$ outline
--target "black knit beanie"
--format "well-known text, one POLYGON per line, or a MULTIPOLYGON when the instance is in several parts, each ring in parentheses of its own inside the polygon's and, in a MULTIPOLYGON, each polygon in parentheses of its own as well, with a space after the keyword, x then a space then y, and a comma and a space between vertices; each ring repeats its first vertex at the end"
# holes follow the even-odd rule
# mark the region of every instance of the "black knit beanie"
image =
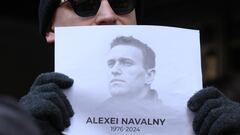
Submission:
POLYGON ((59 5, 61 1, 62 0, 40 0, 39 5, 38 11, 39 21, 39 27, 40 33, 43 37, 44 38, 45 38, 45 34, 47 31, 51 22, 53 16, 55 12, 55 11, 59 5))
MULTIPOLYGON (((40 33, 43 37, 44 38, 45 38, 45 34, 47 31, 51 22, 51 20, 55 12, 55 11, 59 5, 61 1, 62 0, 40 0, 39 7, 39 13, 38 11, 39 19, 39 27, 40 33)), ((141 19, 140 15, 142 11, 141 5, 142 1, 143 0, 135 0, 137 1, 137 5, 136 10, 137 20, 138 24, 141 24, 141 19)))
POLYGON ((142 24, 142 16, 141 16, 143 12, 143 6, 142 2, 143 4, 143 0, 135 0, 137 1, 136 10, 135 8, 136 12, 137 24, 140 24, 138 25, 142 24))

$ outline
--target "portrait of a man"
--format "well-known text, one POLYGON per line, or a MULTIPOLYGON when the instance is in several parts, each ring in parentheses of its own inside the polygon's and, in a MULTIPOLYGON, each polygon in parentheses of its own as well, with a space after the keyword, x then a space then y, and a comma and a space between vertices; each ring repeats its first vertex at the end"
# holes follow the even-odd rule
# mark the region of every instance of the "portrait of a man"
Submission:
POLYGON ((108 89, 110 93, 111 97, 104 101, 97 110, 101 113, 105 114, 118 115, 136 115, 144 117, 149 113, 156 112, 159 114, 164 114, 159 112, 159 110, 170 110, 165 113, 168 114, 172 114, 172 109, 168 108, 162 104, 162 102, 158 95, 158 91, 150 87, 154 80, 156 72, 155 65, 156 67, 156 55, 154 51, 145 43, 137 39, 132 36, 118 36, 114 38, 110 45, 110 48, 107 54, 107 58, 106 63, 107 63, 108 79, 108 89))
POLYGON ((107 63, 109 74, 109 89, 112 97, 116 98, 120 98, 126 100, 135 100, 144 99, 153 100, 157 98, 157 92, 151 89, 151 85, 154 79, 155 73, 155 54, 153 50, 145 44, 131 36, 129 37, 122 36, 118 37, 112 42, 110 51, 109 51, 107 63))

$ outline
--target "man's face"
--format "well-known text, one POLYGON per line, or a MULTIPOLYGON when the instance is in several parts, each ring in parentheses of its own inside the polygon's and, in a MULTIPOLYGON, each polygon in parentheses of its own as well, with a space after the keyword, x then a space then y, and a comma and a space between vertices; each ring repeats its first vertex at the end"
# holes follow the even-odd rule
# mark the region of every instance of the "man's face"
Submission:
POLYGON ((110 92, 112 96, 117 96, 122 97, 120 96, 128 97, 132 97, 136 96, 143 91, 146 86, 147 72, 143 65, 143 56, 141 50, 135 47, 126 45, 120 45, 114 47, 110 50, 107 62, 109 69, 109 84, 110 92))
POLYGON ((54 32, 51 32, 52 31, 54 31, 54 28, 58 26, 78 26, 97 25, 135 25, 136 23, 136 18, 135 11, 134 9, 131 13, 123 15, 116 15, 109 4, 108 0, 101 0, 101 5, 96 15, 95 16, 87 17, 81 17, 76 14, 72 8, 70 3, 67 1, 61 4, 57 9, 52 21, 51 30, 49 30, 51 31, 46 33, 46 39, 48 43, 50 43, 54 42, 55 37, 54 36, 54 32))

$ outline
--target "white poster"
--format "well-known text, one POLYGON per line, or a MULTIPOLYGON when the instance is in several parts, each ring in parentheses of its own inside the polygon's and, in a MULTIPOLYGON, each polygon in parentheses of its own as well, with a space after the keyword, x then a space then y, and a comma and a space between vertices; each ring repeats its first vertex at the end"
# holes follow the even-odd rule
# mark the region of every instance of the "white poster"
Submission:
POLYGON ((199 31, 172 27, 152 26, 83 26, 79 27, 60 27, 56 28, 55 58, 55 71, 63 73, 74 79, 74 85, 68 90, 65 93, 73 107, 75 114, 71 121, 71 126, 64 131, 67 135, 180 135, 193 135, 191 120, 191 115, 187 108, 187 100, 198 90, 202 89, 202 79, 200 53, 200 48, 199 31))

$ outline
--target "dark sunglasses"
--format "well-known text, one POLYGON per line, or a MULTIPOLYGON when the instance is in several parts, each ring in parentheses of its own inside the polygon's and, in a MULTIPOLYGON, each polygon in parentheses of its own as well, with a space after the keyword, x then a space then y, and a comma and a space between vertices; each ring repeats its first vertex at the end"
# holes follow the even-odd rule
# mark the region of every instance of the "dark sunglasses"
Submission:
MULTIPOLYGON (((77 15, 81 16, 82 17, 88 17, 96 15, 99 9, 101 4, 101 0, 68 0, 71 4, 73 8, 77 15)), ((136 4, 136 0, 108 0, 109 3, 114 12, 118 15, 124 15, 129 13, 133 11, 133 9, 135 9, 136 4)))

